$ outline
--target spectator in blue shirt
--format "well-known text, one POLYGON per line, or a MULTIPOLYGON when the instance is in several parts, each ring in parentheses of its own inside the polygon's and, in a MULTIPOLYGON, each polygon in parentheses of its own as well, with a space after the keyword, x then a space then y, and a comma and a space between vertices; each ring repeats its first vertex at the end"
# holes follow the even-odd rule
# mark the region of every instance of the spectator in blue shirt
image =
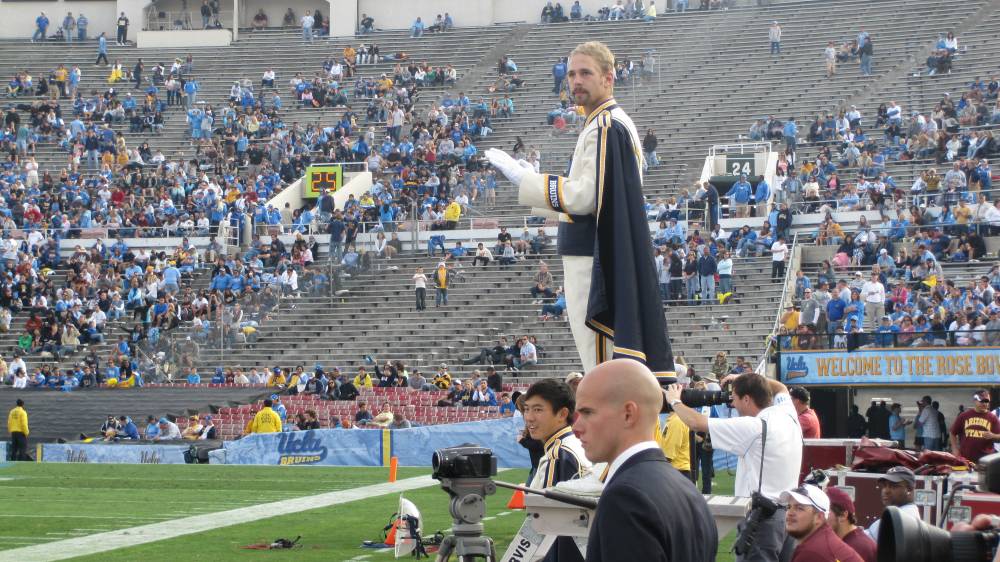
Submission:
POLYGON ((47 29, 49 25, 49 19, 42 11, 35 21, 36 23, 36 30, 32 37, 32 42, 39 41, 45 41, 46 37, 47 29))
POLYGON ((746 217, 748 214, 748 208, 752 195, 752 186, 747 180, 747 174, 741 174, 739 180, 732 185, 731 189, 727 192, 726 196, 730 198, 731 204, 735 204, 736 209, 734 213, 736 217, 746 217))
POLYGON ((424 30, 424 25, 420 17, 417 17, 415 22, 412 25, 410 29, 411 33, 410 38, 417 38, 422 37, 424 30))
POLYGON ((554 81, 553 93, 558 96, 560 92, 567 73, 567 59, 563 56, 554 66, 553 64, 552 74, 554 81))
POLYGON ((798 132, 798 128, 795 122, 795 117, 789 117, 783 128, 783 135, 787 149, 796 150, 796 140, 798 132))
POLYGON ((899 327, 893 324, 889 315, 884 315, 881 319, 880 325, 876 329, 874 337, 876 347, 894 347, 894 334, 899 333, 899 327))
MULTIPOLYGON (((757 185, 754 194, 754 198, 757 212, 757 216, 761 216, 765 213, 770 195, 770 189, 768 183, 762 179, 757 185)), ((777 224, 772 224, 773 228, 777 224)))
POLYGON ((170 293, 178 293, 180 289, 179 284, 181 276, 180 270, 173 264, 170 264, 163 270, 164 290, 170 293))

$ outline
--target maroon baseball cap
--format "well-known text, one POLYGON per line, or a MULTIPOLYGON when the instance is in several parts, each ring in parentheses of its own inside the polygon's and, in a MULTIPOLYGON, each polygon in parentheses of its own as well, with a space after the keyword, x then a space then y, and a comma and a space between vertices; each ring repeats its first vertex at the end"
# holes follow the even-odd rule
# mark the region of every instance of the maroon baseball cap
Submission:
POLYGON ((826 493, 829 498, 831 507, 837 507, 846 512, 852 514, 856 514, 856 509, 854 503, 849 494, 840 488, 831 486, 826 489, 826 493))

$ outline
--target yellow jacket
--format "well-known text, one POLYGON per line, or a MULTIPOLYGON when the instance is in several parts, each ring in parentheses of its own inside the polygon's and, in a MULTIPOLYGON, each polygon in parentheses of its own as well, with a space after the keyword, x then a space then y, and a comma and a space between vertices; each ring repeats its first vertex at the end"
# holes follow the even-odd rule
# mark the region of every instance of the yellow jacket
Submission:
POLYGON ((23 407, 17 406, 10 411, 7 424, 9 433, 13 433, 18 432, 23 433, 26 437, 29 433, 28 420, 28 415, 23 407))
POLYGON ((363 378, 361 374, 355 376, 353 380, 353 384, 357 389, 366 388, 373 389, 373 381, 371 375, 365 372, 363 378))
POLYGON ((659 421, 657 421, 655 439, 674 468, 680 471, 689 471, 691 467, 689 429, 677 415, 670 415, 667 423, 666 432, 662 431, 659 421))
POLYGON ((444 214, 444 219, 447 221, 458 221, 461 215, 461 206, 456 201, 452 201, 445 209, 444 214))
POLYGON ((247 433, 273 433, 282 431, 282 424, 279 416, 271 407, 264 407, 258 412, 250 423, 247 429, 247 433))

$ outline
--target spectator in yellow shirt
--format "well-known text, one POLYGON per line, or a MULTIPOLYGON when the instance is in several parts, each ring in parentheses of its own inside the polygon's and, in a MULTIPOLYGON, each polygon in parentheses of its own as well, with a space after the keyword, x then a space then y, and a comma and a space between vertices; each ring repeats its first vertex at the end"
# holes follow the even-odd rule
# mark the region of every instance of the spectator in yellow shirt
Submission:
POLYGON ((366 388, 370 389, 373 388, 373 380, 370 374, 365 371, 364 367, 359 367, 358 374, 354 377, 353 382, 354 385, 357 389, 366 388))
POLYGON ((451 230, 456 229, 461 215, 461 206, 458 202, 454 200, 446 206, 444 213, 444 219, 446 223, 446 229, 451 230))
POLYGON ((254 417, 248 425, 246 429, 246 434, 267 433, 272 433, 281 432, 282 428, 282 423, 278 414, 272 408, 274 402, 270 399, 264 399, 264 406, 254 417))
POLYGON ((27 461, 31 459, 28 457, 27 438, 29 434, 28 417, 25 409, 23 400, 17 398, 16 405, 9 413, 7 425, 11 436, 10 455, 11 460, 16 461, 27 461))
POLYGON ((285 375, 281 368, 275 367, 272 374, 269 377, 267 381, 267 387, 284 387, 287 382, 285 375))
POLYGON ((661 429, 659 421, 657 422, 655 439, 670 463, 687 478, 691 478, 690 429, 677 415, 670 414, 668 418, 665 431, 661 429))

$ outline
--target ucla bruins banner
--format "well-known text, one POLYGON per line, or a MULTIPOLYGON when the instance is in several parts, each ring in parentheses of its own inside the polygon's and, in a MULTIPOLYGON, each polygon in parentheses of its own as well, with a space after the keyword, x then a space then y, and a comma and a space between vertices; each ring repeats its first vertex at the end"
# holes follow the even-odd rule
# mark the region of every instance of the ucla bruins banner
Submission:
POLYGON ((301 465, 381 466, 382 462, 382 444, 383 432, 379 430, 339 429, 314 430, 250 435, 241 439, 224 443, 226 464, 301 465))
POLYGON ((1000 384, 1000 348, 949 348, 945 349, 898 350, 890 349, 843 351, 793 351, 780 353, 779 372, 781 380, 789 384, 802 385, 855 385, 936 384, 985 386, 1000 384))
POLYGON ((432 453, 437 449, 471 443, 492 448, 501 467, 530 467, 530 460, 525 449, 516 443, 515 437, 523 427, 522 419, 504 418, 457 424, 445 424, 397 430, 367 429, 326 429, 250 435, 241 439, 224 443, 225 455, 215 455, 228 464, 363 466, 382 466, 387 464, 390 456, 397 456, 402 466, 430 466, 432 453))

